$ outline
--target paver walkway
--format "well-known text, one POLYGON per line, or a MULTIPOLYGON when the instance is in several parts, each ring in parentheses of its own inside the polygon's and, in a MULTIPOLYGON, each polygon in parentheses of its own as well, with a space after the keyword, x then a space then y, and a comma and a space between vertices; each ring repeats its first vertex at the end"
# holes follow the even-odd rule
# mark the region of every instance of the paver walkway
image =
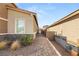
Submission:
POLYGON ((15 51, 11 51, 10 49, 4 50, 1 51, 0 49, 0 56, 58 56, 58 55, 54 49, 50 44, 47 39, 48 38, 43 37, 45 36, 38 35, 36 39, 33 41, 32 45, 21 48, 15 51))

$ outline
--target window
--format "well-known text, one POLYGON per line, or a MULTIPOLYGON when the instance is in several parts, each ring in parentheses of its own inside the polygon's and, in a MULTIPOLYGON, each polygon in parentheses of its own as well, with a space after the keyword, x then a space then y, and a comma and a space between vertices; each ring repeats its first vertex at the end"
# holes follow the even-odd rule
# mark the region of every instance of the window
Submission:
POLYGON ((16 20, 16 33, 24 33, 24 31, 25 23, 23 19, 20 18, 16 20))

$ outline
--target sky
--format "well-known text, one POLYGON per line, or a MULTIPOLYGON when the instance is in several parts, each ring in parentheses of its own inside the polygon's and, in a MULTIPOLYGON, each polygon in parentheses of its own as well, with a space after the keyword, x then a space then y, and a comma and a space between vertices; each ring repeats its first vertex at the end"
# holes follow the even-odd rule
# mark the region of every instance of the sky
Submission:
POLYGON ((79 3, 18 3, 16 4, 19 8, 31 11, 37 13, 37 18, 40 29, 41 28, 45 25, 50 25, 57 21, 58 20, 59 20, 69 14, 78 9, 79 9, 79 3))

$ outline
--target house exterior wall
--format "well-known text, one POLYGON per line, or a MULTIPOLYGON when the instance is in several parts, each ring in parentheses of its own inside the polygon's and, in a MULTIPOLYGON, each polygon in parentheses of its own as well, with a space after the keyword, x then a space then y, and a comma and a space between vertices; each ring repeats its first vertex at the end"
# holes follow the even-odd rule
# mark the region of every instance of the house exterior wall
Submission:
POLYGON ((35 20, 34 15, 33 17, 33 26, 32 24, 33 28, 33 32, 37 32, 38 28, 38 27, 35 20))
POLYGON ((8 13, 8 11, 6 7, 7 5, 12 7, 16 7, 12 5, 14 4, 8 3, 0 3, 0 17, 7 19, 8 13))
POLYGON ((65 23, 63 23, 62 28, 63 36, 67 36, 67 40, 68 38, 67 42, 70 42, 72 45, 79 46, 79 41, 78 43, 79 37, 79 14, 77 15, 76 15, 69 19, 72 20, 65 23))
POLYGON ((1 19, 0 20, 0 33, 7 33, 7 21, 5 21, 1 19))
POLYGON ((32 24, 33 28, 34 37, 35 39, 38 29, 38 25, 37 25, 35 20, 34 15, 32 15, 32 19, 33 25, 32 24))
POLYGON ((6 19, 7 19, 7 14, 8 12, 6 8, 6 4, 2 3, 0 3, 0 17, 2 17, 6 19))
POLYGON ((67 19, 65 19, 69 21, 64 21, 64 22, 55 26, 53 26, 47 29, 47 31, 55 31, 57 35, 67 36, 65 37, 67 37, 67 41, 68 43, 78 47, 79 45, 79 14, 76 15, 67 19))
POLYGON ((52 27, 48 28, 46 32, 46 38, 47 36, 50 40, 54 40, 54 35, 56 34, 57 35, 61 35, 61 28, 62 24, 52 27))
POLYGON ((62 24, 55 26, 48 29, 50 31, 56 32, 57 35, 61 35, 62 24))
POLYGON ((16 7, 12 4, 10 3, 0 3, 0 16, 2 19, 0 19, 0 33, 7 33, 7 21, 8 23, 7 19, 8 15, 8 11, 6 7, 7 5, 12 7, 16 7), (4 19, 5 19, 6 20, 2 20, 4 19))
POLYGON ((8 33, 13 33, 17 34, 15 31, 15 27, 16 29, 15 25, 16 27, 15 22, 17 18, 23 18, 25 21, 25 34, 33 34, 34 32, 33 33, 33 28, 34 24, 33 26, 33 20, 32 22, 33 19, 31 14, 27 14, 15 11, 11 10, 8 10, 8 33))

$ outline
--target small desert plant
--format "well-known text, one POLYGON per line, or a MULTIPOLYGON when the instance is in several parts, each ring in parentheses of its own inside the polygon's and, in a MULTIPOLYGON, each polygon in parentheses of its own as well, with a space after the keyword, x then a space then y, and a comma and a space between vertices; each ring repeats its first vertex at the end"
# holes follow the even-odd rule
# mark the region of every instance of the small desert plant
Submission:
POLYGON ((5 41, 1 41, 0 44, 0 49, 5 49, 7 45, 7 42, 5 41))
POLYGON ((13 42, 11 46, 11 50, 15 50, 21 47, 21 45, 19 41, 17 40, 13 42))
POLYGON ((20 40, 22 45, 24 46, 28 45, 32 43, 32 36, 31 35, 27 35, 23 37, 22 36, 21 40, 20 40))

